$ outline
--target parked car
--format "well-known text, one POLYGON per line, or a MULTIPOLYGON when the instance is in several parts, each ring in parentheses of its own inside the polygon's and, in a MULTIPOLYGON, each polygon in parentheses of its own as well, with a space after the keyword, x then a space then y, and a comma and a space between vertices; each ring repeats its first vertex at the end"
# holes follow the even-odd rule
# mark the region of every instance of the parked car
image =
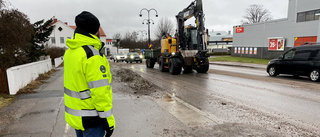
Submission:
POLYGON ((129 52, 127 55, 126 62, 129 63, 130 62, 131 63, 135 61, 137 64, 138 62, 142 63, 142 60, 143 56, 138 54, 137 52, 129 52))
POLYGON ((118 53, 116 56, 116 59, 115 57, 114 62, 117 62, 122 61, 122 62, 126 60, 126 55, 122 53, 118 53))
POLYGON ((271 60, 268 64, 267 69, 268 74, 271 76, 276 76, 280 74, 290 74, 296 76, 308 76, 311 81, 319 81, 320 69, 320 45, 302 45, 304 46, 295 47, 291 49, 284 54, 279 57, 279 58, 271 60))

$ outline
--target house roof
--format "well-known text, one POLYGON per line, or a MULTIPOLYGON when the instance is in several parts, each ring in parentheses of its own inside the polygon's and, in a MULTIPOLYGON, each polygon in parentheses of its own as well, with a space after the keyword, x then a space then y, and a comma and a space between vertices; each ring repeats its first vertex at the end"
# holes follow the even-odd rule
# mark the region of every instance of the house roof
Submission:
POLYGON ((227 31, 211 31, 210 33, 209 31, 210 39, 209 37, 210 41, 220 41, 224 38, 233 38, 233 35, 228 33, 227 31))
MULTIPOLYGON (((99 29, 100 31, 100 36, 105 37, 106 37, 106 35, 102 28, 101 29, 101 25, 99 29)), ((50 26, 51 26, 58 22, 59 20, 57 18, 53 17, 53 21, 50 26)), ((76 26, 71 26, 67 24, 69 23, 65 22, 65 24, 69 26, 71 28, 75 30, 76 28, 76 26)))

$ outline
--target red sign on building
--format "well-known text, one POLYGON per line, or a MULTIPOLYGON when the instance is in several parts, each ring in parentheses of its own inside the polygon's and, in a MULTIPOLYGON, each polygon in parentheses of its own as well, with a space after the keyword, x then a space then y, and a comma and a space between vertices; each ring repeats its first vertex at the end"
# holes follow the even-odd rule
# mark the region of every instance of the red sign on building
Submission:
POLYGON ((277 50, 277 45, 278 39, 269 39, 269 50, 277 50))
POLYGON ((269 50, 282 51, 284 50, 285 43, 285 39, 283 38, 269 38, 269 50))
POLYGON ((244 27, 240 27, 236 28, 236 33, 243 33, 244 31, 244 27))

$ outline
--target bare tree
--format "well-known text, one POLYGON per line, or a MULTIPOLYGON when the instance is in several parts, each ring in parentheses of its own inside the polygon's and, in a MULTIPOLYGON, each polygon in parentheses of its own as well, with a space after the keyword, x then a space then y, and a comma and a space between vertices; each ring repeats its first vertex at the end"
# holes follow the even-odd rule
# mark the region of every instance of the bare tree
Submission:
POLYGON ((157 39, 160 40, 163 35, 167 33, 171 35, 174 33, 174 27, 172 22, 166 17, 164 18, 163 16, 160 20, 160 22, 158 24, 157 29, 155 33, 157 39))
POLYGON ((17 10, 0 10, 0 60, 5 61, 0 63, 0 68, 6 68, 17 65, 28 63, 28 59, 26 55, 26 51, 30 50, 28 46, 33 35, 34 35, 34 31, 33 27, 28 18, 25 14, 17 10))
POLYGON ((263 22, 271 20, 272 18, 271 14, 269 10, 264 8, 264 6, 262 5, 252 4, 254 5, 250 5, 245 11, 245 16, 242 17, 246 20, 242 20, 242 23, 245 24, 249 24, 263 22))
POLYGON ((118 50, 120 47, 120 41, 122 37, 120 33, 117 33, 113 35, 113 40, 115 40, 115 42, 114 46, 117 47, 118 50))

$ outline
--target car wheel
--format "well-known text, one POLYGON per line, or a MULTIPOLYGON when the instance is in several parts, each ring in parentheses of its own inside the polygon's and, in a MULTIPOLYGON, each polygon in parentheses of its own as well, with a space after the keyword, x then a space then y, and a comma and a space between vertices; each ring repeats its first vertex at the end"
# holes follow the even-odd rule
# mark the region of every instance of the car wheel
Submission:
POLYGON ((315 69, 311 71, 309 75, 310 80, 315 82, 319 81, 319 75, 320 73, 318 69, 315 69))
POLYGON ((278 75, 276 69, 276 67, 275 66, 271 66, 270 68, 269 66, 268 73, 269 75, 273 77, 277 76, 278 75))

